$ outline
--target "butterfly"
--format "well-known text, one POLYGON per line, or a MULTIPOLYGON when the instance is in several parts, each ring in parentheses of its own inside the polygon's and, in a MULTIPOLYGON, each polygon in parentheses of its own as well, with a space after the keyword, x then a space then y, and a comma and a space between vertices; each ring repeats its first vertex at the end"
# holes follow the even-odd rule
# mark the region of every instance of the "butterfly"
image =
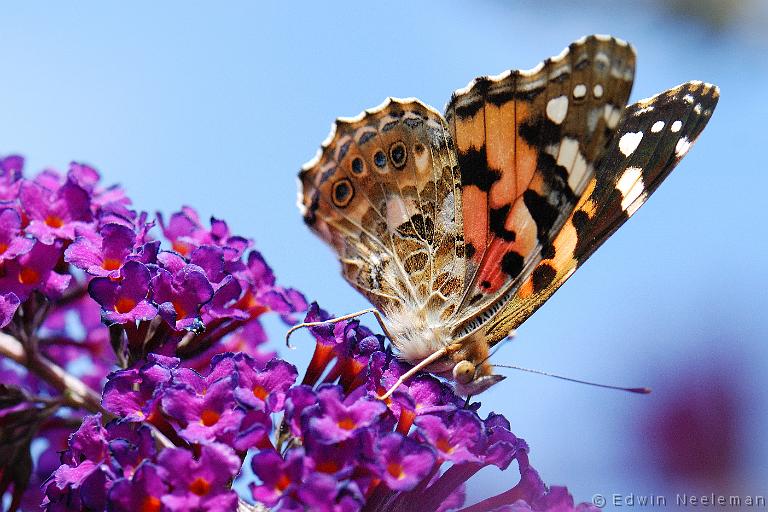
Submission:
POLYGON ((610 36, 592 35, 571 43, 563 52, 526 71, 510 70, 496 76, 480 77, 454 92, 443 114, 414 98, 391 98, 353 118, 338 118, 315 158, 300 170, 299 208, 307 225, 337 252, 344 278, 372 303, 374 312, 400 358, 415 365, 380 399, 388 395, 418 370, 424 369, 455 381, 457 393, 475 395, 503 379, 488 362, 490 350, 533 314, 614 231, 639 209, 692 146, 711 116, 720 95, 717 86, 693 80, 627 107, 635 69, 635 51, 628 43, 610 36))

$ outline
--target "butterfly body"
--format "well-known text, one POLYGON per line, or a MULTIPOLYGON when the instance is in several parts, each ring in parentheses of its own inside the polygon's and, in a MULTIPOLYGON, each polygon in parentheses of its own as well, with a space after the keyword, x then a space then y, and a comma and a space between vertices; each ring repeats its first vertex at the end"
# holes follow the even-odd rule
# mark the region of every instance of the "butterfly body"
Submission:
POLYGON ((300 174, 300 205, 306 224, 337 251, 345 279, 367 297, 381 315, 386 330, 401 358, 456 380, 465 393, 476 393, 500 380, 487 361, 490 348, 503 339, 537 309, 613 231, 635 212, 688 150, 708 120, 717 101, 717 87, 695 81, 626 107, 634 73, 635 52, 627 43, 607 36, 589 36, 570 45, 564 52, 529 71, 509 71, 495 77, 480 77, 452 95, 444 115, 415 99, 390 99, 354 118, 339 119, 315 159, 304 166, 300 174))

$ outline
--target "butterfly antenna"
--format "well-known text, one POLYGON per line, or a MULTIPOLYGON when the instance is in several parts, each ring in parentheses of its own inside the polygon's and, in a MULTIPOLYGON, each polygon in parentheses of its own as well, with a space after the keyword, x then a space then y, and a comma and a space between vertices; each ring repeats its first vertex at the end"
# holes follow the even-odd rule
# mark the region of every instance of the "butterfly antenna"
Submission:
POLYGON ((522 371, 546 376, 577 383, 603 388, 624 391, 639 394, 647 394, 651 393, 651 389, 647 387, 640 387, 636 388, 615 386, 597 383, 563 376, 548 372, 511 365, 504 365, 498 364, 492 366, 518 370, 522 371))
POLYGON ((296 348, 290 344, 290 338, 294 331, 302 328, 306 328, 337 323, 343 321, 352 319, 368 313, 373 313, 384 332, 391 340, 392 338, 387 330, 382 317, 378 310, 374 308, 369 308, 357 312, 321 321, 301 323, 293 326, 287 331, 285 339, 286 346, 291 349, 296 348))

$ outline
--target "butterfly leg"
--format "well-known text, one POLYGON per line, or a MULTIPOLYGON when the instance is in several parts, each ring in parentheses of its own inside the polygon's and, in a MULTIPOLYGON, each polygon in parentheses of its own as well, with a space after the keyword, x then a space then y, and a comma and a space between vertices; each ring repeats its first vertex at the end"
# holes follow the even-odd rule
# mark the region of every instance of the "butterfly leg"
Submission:
POLYGON ((369 308, 364 310, 323 321, 301 323, 291 327, 287 332, 285 341, 288 348, 295 348, 290 343, 290 337, 292 333, 301 328, 312 327, 340 322, 341 321, 352 319, 368 313, 373 313, 386 336, 391 340, 392 338, 385 325, 383 318, 378 310, 374 308, 369 308))
POLYGON ((381 400, 385 400, 391 396, 398 387, 421 370, 441 358, 460 348, 460 344, 445 346, 445 347, 433 353, 429 356, 421 361, 401 376, 398 379, 383 395, 377 395, 377 398, 381 400))

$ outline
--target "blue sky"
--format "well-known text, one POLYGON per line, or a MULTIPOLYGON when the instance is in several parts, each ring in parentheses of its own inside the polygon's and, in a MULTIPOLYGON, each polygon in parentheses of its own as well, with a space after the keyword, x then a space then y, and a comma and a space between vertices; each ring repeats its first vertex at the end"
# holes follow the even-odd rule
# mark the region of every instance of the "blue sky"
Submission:
MULTIPOLYGON (((736 30, 720 32, 659 10, 652 1, 628 4, 551 2, 433 2, 264 3, 230 2, 213 7, 205 2, 50 3, 44 8, 20 1, 2 6, 0 154, 24 153, 30 169, 65 168, 70 160, 86 161, 100 169, 106 182, 122 182, 139 209, 172 211, 185 204, 227 220, 236 232, 254 238, 284 284, 295 286, 339 315, 367 305, 340 277, 334 256, 304 228, 295 206, 295 175, 302 163, 311 158, 337 116, 352 116, 390 96, 415 96, 441 109, 452 92, 476 76, 532 66, 586 33, 611 33, 635 44, 639 67, 632 97, 635 101, 692 78, 717 83, 723 92, 719 106, 698 144, 644 208, 602 248, 497 356, 497 360, 609 383, 664 386, 670 376, 715 362, 713 374, 737 375, 749 393, 744 437, 751 449, 743 464, 745 489, 765 481, 768 450, 765 384, 768 357, 766 309, 766 158, 765 43, 736 30)), ((625 395, 513 372, 507 381, 483 397, 484 409, 503 412, 532 447, 531 459, 547 482, 567 484, 582 501, 596 492, 659 490, 663 483, 637 460, 637 428, 653 414, 657 398, 625 395)), ((487 473, 470 487, 470 496, 481 496, 511 483, 487 473)), ((284 355, 302 365, 311 353, 307 337, 296 336, 299 350, 284 355)), ((272 321, 270 328, 278 339, 284 328, 272 321)))

